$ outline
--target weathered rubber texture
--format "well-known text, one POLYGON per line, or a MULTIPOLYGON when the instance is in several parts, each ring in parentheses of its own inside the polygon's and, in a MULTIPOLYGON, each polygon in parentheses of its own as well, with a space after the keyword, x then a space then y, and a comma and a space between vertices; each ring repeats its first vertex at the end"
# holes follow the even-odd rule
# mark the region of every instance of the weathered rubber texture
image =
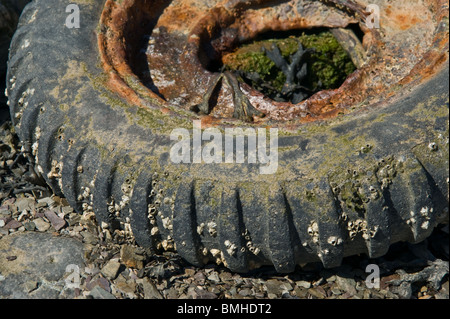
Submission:
POLYGON ((64 0, 35 0, 25 8, 11 46, 8 70, 8 89, 11 116, 20 138, 36 156, 36 166, 56 193, 63 193, 76 211, 94 211, 100 222, 125 231, 130 230, 138 244, 153 249, 174 249, 190 263, 201 266, 210 261, 221 262, 234 271, 244 272, 262 265, 272 265, 280 272, 291 272, 297 264, 320 261, 327 267, 338 266, 345 256, 362 253, 375 257, 383 255, 392 243, 400 241, 419 242, 429 235, 437 223, 448 223, 448 96, 449 74, 448 63, 432 78, 409 92, 401 91, 383 105, 360 111, 331 121, 306 125, 296 133, 280 131, 278 169, 274 175, 259 175, 259 165, 185 164, 179 165, 169 162, 169 151, 174 142, 169 139, 171 129, 179 127, 192 129, 191 119, 165 116, 159 109, 147 110, 125 103, 105 88, 105 76, 100 66, 95 34, 103 1, 71 1, 79 5, 82 14, 81 29, 68 29, 63 25, 66 18, 64 0))

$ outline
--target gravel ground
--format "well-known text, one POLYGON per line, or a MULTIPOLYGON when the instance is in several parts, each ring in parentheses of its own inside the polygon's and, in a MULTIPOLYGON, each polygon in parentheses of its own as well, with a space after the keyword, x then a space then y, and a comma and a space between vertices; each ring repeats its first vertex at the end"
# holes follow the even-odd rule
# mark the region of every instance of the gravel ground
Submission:
POLYGON ((398 243, 392 246, 388 254, 382 258, 370 259, 363 255, 345 258, 341 267, 326 270, 319 264, 300 265, 294 273, 286 275, 277 274, 272 267, 265 267, 244 275, 231 272, 224 267, 212 264, 202 268, 192 267, 171 251, 149 256, 143 249, 128 241, 123 231, 111 231, 99 227, 93 214, 76 214, 65 199, 54 195, 35 174, 28 155, 21 152, 21 146, 8 120, 2 119, 0 129, 0 298, 81 299, 294 299, 449 299, 448 269, 449 245, 448 225, 437 228, 430 238, 419 244, 398 243), (370 271, 366 273, 366 267, 370 264, 378 265, 380 272, 380 287, 369 287, 366 283, 370 271))

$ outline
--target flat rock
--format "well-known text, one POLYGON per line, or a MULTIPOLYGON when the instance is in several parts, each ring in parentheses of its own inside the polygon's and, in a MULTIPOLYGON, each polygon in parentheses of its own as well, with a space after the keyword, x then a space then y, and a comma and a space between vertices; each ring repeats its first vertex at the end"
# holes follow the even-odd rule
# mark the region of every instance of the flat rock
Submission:
POLYGON ((143 251, 141 248, 132 246, 130 245, 123 245, 121 248, 120 253, 120 257, 123 263, 127 266, 131 268, 143 269, 144 263, 145 258, 143 255, 143 251))
POLYGON ((51 210, 47 210, 44 214, 51 223, 57 232, 58 231, 65 226, 66 223, 64 219, 60 218, 55 212, 51 210))
POLYGON ((110 293, 99 286, 95 286, 90 292, 89 294, 92 298, 97 299, 116 299, 115 296, 110 293))
POLYGON ((45 221, 44 220, 40 218, 37 218, 33 220, 33 222, 38 231, 43 232, 44 232, 50 228, 50 224, 45 221))
POLYGON ((154 284, 149 278, 145 277, 146 278, 143 278, 142 282, 144 293, 144 298, 147 299, 163 299, 163 297, 154 284))
POLYGON ((119 261, 118 263, 118 260, 112 259, 106 263, 101 270, 101 273, 107 278, 112 280, 116 278, 117 276, 121 265, 119 261))
POLYGON ((340 290, 344 291, 349 294, 352 295, 356 295, 357 291, 356 290, 356 283, 354 279, 353 278, 349 278, 338 276, 336 276, 336 282, 340 290))
MULTIPOLYGON (((77 240, 72 238, 56 237, 48 233, 26 232, 6 236, 0 239, 0 275, 4 278, 1 283, 0 288, 0 298, 25 299, 52 299, 59 298, 61 293, 65 290, 65 278, 70 275, 74 275, 73 271, 66 273, 66 269, 83 269, 84 265, 83 252, 84 248, 82 243, 77 240), (16 258, 9 258, 14 255, 16 258), (66 268, 70 265, 72 268, 66 268)), ((67 292, 65 295, 70 296, 67 292)))

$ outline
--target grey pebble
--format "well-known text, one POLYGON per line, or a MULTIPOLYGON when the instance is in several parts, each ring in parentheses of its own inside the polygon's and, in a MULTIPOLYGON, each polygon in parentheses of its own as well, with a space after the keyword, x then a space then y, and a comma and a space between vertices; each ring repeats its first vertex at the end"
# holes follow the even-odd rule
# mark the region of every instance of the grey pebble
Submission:
POLYGON ((47 210, 44 214, 45 216, 50 222, 55 229, 57 231, 58 231, 65 226, 66 223, 64 219, 60 218, 55 212, 51 210, 47 210))
POLYGON ((90 291, 89 296, 90 296, 95 299, 116 299, 116 297, 112 294, 108 292, 99 286, 96 286, 90 291))
POLYGON ((282 293, 281 282, 278 280, 274 279, 270 279, 266 281, 264 285, 266 289, 268 295, 270 294, 277 295, 282 293))
POLYGON ((296 281, 296 285, 299 287, 305 288, 307 289, 311 287, 311 283, 307 281, 303 281, 304 280, 300 281, 296 281))
POLYGON ((241 289, 238 294, 244 297, 249 296, 253 294, 253 291, 252 290, 248 288, 243 288, 245 289, 241 289))
POLYGON ((144 292, 144 298, 147 299, 163 299, 163 297, 156 287, 150 279, 145 277, 145 278, 142 279, 142 284, 144 292))
POLYGON ((86 231, 84 231, 80 233, 83 238, 83 241, 87 244, 96 244, 98 241, 98 236, 95 235, 90 232, 86 231))
POLYGON ((350 278, 343 277, 339 276, 336 276, 336 282, 339 288, 347 293, 351 295, 356 295, 357 291, 356 290, 356 282, 354 279, 350 278))
POLYGON ((42 219, 41 218, 37 218, 33 220, 33 222, 38 231, 43 232, 44 232, 50 228, 50 224, 46 222, 42 219))
POLYGON ((101 273, 107 278, 111 280, 113 280, 117 277, 121 264, 117 260, 113 259, 111 259, 105 264, 101 270, 101 273))
POLYGON ((218 272, 214 272, 210 274, 207 278, 207 279, 216 283, 220 282, 220 279, 218 274, 216 273, 218 272))

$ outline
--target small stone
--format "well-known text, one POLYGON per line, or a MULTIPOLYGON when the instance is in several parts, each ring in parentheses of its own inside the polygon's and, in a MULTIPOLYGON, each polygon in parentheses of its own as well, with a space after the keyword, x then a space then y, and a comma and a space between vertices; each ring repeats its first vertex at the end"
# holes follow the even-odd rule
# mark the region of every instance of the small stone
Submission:
POLYGON ((121 248, 120 253, 120 257, 123 263, 127 266, 131 268, 134 268, 139 269, 143 268, 144 264, 145 257, 143 255, 143 251, 141 248, 132 246, 130 245, 123 245, 121 248))
POLYGON ((238 294, 244 297, 252 295, 252 290, 248 288, 243 288, 245 289, 241 289, 238 294))
POLYGON ((0 227, 4 227, 5 225, 5 220, 4 219, 0 219, 0 227))
POLYGON ((8 207, 4 206, 1 206, 0 209, 0 215, 5 216, 10 216, 11 214, 10 209, 9 211, 8 207))
POLYGON ((127 280, 121 275, 115 283, 115 287, 121 292, 128 295, 130 297, 132 297, 133 296, 136 289, 136 283, 132 280, 127 280))
POLYGON ((58 216, 55 212, 51 210, 47 210, 44 214, 46 218, 50 221, 55 230, 58 231, 66 225, 66 221, 58 216))
POLYGON ((298 286, 294 288, 295 295, 299 298, 304 299, 306 298, 308 291, 308 289, 302 287, 298 287, 298 286))
POLYGON ((22 226, 22 223, 18 222, 19 221, 12 219, 14 220, 9 221, 4 227, 6 229, 17 229, 22 226))
POLYGON ((37 208, 44 207, 48 206, 49 207, 53 206, 55 203, 55 201, 49 197, 45 197, 45 198, 38 199, 37 202, 38 202, 36 206, 37 208))
POLYGON ((210 274, 207 278, 209 280, 216 283, 220 282, 220 279, 218 274, 216 273, 218 272, 214 272, 210 274))
POLYGON ((336 276, 334 275, 332 275, 327 278, 326 279, 327 282, 330 283, 335 282, 336 280, 336 276))
POLYGON ((65 215, 73 213, 74 210, 73 209, 71 206, 63 206, 61 209, 62 213, 65 215))
POLYGON ((185 271, 185 275, 189 277, 193 277, 194 276, 196 271, 194 270, 196 269, 186 268, 185 271))
POLYGON ((311 283, 307 281, 297 281, 296 284, 299 288, 300 287, 308 289, 311 287, 311 283))
POLYGON ((32 280, 25 282, 24 286, 27 292, 29 293, 33 291, 38 288, 38 284, 40 284, 36 281, 32 280))
POLYGON ((232 276, 233 275, 228 272, 223 272, 219 274, 219 277, 222 282, 233 281, 232 276))
POLYGON ((50 227, 50 224, 46 222, 42 219, 41 218, 37 218, 33 220, 33 222, 35 225, 38 231, 43 232, 47 231, 50 227))
POLYGON ((332 294, 336 295, 340 295, 342 294, 341 290, 335 287, 331 289, 332 294))
POLYGON ((163 299, 163 297, 154 284, 149 278, 146 277, 142 279, 142 284, 144 292, 144 298, 147 299, 163 299))
POLYGON ((29 222, 24 223, 24 226, 27 231, 34 231, 36 230, 36 226, 34 222, 31 221, 29 222))
POLYGON ((317 289, 320 287, 314 287, 316 288, 312 288, 308 289, 308 293, 313 296, 320 299, 324 299, 326 297, 326 293, 324 291, 317 289))
POLYGON ((217 297, 217 295, 213 293, 202 289, 196 288, 194 290, 196 294, 195 299, 216 299, 217 297))
POLYGON ((101 273, 107 278, 111 280, 114 280, 117 276, 121 265, 117 260, 111 259, 105 264, 101 270, 101 273))
POLYGON ((356 295, 357 291, 356 290, 356 282, 355 280, 351 278, 347 278, 339 276, 336 276, 336 282, 339 288, 347 293, 351 295, 356 295))
POLYGON ((97 285, 90 291, 89 295, 95 299, 116 299, 115 296, 105 290, 104 289, 97 285))
POLYGON ((282 293, 281 282, 278 280, 274 279, 270 279, 266 281, 264 285, 268 294, 273 294, 277 295, 282 293))
MULTIPOLYGON (((21 212, 27 209, 30 209, 29 202, 30 204, 30 199, 28 198, 18 198, 15 203, 16 208, 17 206, 17 211, 21 212)), ((33 200, 32 200, 33 202, 35 201, 33 200)))
POLYGON ((293 289, 292 285, 288 282, 284 282, 286 283, 282 283, 280 286, 280 287, 283 292, 288 291, 294 290, 293 289))
POLYGON ((199 284, 202 285, 206 282, 205 281, 206 278, 203 272, 199 271, 194 275, 194 276, 195 281, 199 284))
POLYGON ((87 244, 97 244, 98 240, 98 236, 96 236, 90 232, 86 231, 84 231, 80 233, 83 238, 83 241, 87 244))

